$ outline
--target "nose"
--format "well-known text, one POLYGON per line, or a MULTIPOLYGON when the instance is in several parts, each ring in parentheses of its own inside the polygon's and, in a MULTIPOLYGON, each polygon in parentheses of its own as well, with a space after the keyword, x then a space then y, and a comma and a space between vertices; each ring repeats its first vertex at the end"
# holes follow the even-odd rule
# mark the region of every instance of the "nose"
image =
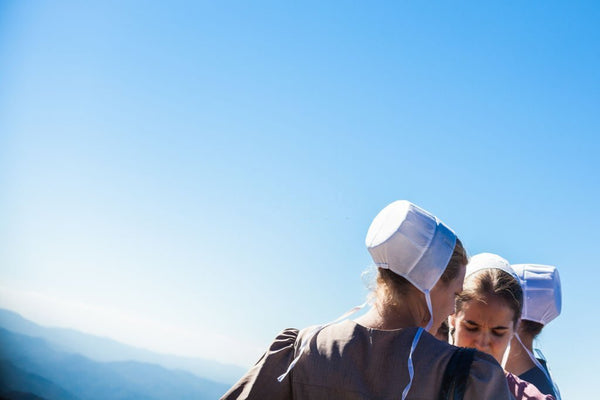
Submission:
POLYGON ((490 332, 480 332, 476 340, 477 349, 481 351, 488 352, 491 346, 491 337, 489 333, 490 332))

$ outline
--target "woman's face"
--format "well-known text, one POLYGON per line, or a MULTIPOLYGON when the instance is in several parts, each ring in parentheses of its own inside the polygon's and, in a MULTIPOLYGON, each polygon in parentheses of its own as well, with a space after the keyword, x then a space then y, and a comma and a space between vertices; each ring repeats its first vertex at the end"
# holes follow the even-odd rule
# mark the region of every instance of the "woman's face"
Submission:
POLYGON ((514 334, 514 312, 501 298, 494 296, 485 296, 480 300, 473 300, 463 303, 462 309, 450 317, 450 327, 454 329, 454 344, 461 347, 475 348, 483 352, 490 354, 501 364, 504 353, 514 334))
POLYGON ((463 283, 465 275, 465 267, 463 266, 455 279, 447 283, 440 280, 436 284, 431 291, 431 298, 434 317, 431 333, 435 334, 441 324, 450 314, 454 313, 455 301, 455 296, 461 292, 463 288, 463 283))

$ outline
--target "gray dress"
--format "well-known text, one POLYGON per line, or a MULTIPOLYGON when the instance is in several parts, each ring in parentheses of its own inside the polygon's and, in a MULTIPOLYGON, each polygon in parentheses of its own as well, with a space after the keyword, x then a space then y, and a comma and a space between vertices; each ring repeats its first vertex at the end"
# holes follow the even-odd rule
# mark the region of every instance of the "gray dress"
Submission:
MULTIPOLYGON (((346 321, 327 327, 311 338, 310 344, 295 366, 280 384, 276 378, 284 373, 298 351, 301 338, 309 332, 311 327, 303 330, 285 329, 262 357, 221 399, 272 399, 319 400, 342 399, 354 400, 363 399, 401 399, 402 392, 409 381, 408 358, 412 341, 418 328, 409 328, 389 331, 366 328, 352 321, 346 321)), ((434 400, 438 398, 446 365, 454 351, 454 347, 424 332, 413 354, 414 377, 407 399, 421 399, 434 400)), ((472 365, 466 388, 465 399, 507 400, 512 398, 502 368, 491 356, 477 351, 472 365)))

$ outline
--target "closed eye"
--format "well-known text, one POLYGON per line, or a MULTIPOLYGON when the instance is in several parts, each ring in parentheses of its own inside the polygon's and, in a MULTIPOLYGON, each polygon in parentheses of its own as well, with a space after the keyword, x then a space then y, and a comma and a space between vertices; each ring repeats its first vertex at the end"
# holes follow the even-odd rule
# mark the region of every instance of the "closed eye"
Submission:
POLYGON ((474 332, 478 330, 479 328, 478 324, 475 323, 475 322, 468 320, 463 322, 463 325, 467 331, 472 332, 474 332))
POLYGON ((506 333, 508 330, 508 328, 502 327, 498 328, 494 328, 492 331, 493 335, 497 336, 498 337, 503 337, 506 333))

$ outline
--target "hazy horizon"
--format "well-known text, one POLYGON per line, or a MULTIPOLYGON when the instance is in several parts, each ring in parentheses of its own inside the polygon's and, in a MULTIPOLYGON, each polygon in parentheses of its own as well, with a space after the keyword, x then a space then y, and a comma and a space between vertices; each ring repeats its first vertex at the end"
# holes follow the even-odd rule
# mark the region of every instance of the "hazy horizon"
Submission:
POLYGON ((38 293, 30 292, 16 292, 0 286, 0 309, 4 309, 18 314, 25 319, 44 327, 51 328, 71 329, 82 333, 113 340, 120 343, 161 354, 182 357, 210 360, 220 363, 239 367, 245 370, 249 368, 264 351, 264 347, 255 347, 256 352, 249 351, 245 352, 242 346, 242 354, 229 354, 223 351, 234 342, 232 337, 230 343, 224 343, 221 348, 215 350, 213 341, 210 347, 203 348, 194 337, 194 333, 201 337, 200 333, 164 324, 159 321, 146 319, 133 315, 128 315, 118 310, 113 310, 81 303, 70 303, 38 293), (115 329, 116 325, 127 323, 127 329, 115 329), (162 335, 170 335, 169 343, 165 345, 162 335), (231 356, 223 358, 223 354, 231 356), (210 354, 216 354, 213 358, 210 354))

